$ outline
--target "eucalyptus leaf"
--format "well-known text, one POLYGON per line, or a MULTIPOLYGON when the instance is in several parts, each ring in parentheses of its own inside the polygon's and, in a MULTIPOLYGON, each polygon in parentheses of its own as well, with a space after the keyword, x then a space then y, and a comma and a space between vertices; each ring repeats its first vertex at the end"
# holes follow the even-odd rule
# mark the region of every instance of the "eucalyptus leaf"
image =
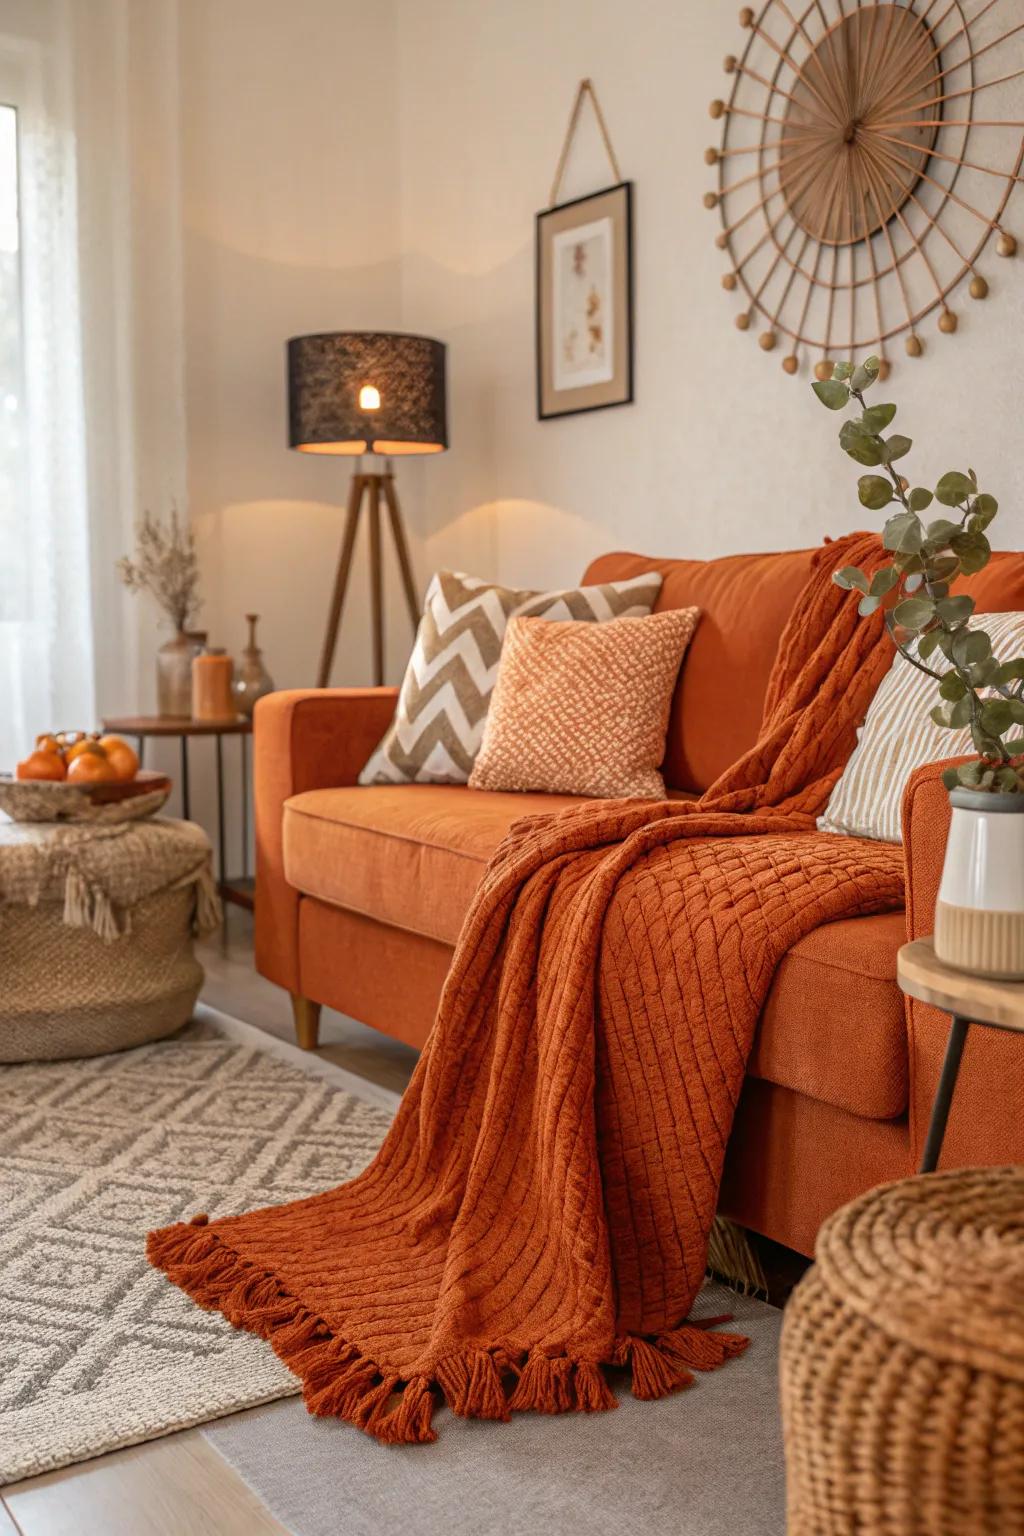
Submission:
POLYGON ((846 453, 858 463, 866 467, 874 467, 882 463, 882 454, 880 441, 864 429, 860 423, 852 420, 844 423, 839 436, 840 445, 846 453))
POLYGON ((885 430, 892 422, 897 412, 896 404, 884 403, 864 409, 861 418, 861 422, 871 433, 876 434, 885 430))
POLYGON ((1006 684, 1024 678, 1024 657, 1018 657, 1003 663, 999 666, 995 681, 1000 684, 1006 684))
POLYGON ((832 579, 835 584, 846 590, 856 589, 863 593, 867 593, 869 589, 869 580, 859 568, 852 566, 847 566, 835 572, 832 579))
POLYGON ((926 537, 929 543, 934 543, 940 548, 944 548, 948 545, 951 538, 962 531, 960 523, 946 518, 938 518, 927 524, 926 537))
POLYGON ((891 482, 886 478, 876 475, 862 476, 857 484, 860 503, 871 510, 881 510, 893 500, 894 493, 891 482))
POLYGON ((907 594, 912 594, 919 590, 924 582, 924 576, 920 573, 913 573, 905 577, 904 584, 904 589, 907 594))
POLYGON ((936 498, 945 506, 955 506, 963 502, 973 495, 975 487, 973 481, 960 472, 948 472, 939 481, 935 492, 936 498))
POLYGON ((936 628, 919 637, 917 648, 918 656, 923 660, 927 660, 938 647, 942 631, 936 628))
POLYGON ((981 705, 980 719, 982 728, 994 737, 1001 737, 1013 722, 1013 716, 1009 701, 997 698, 987 700, 981 705))
POLYGON ((946 789, 951 790, 959 786, 962 782, 959 767, 952 767, 944 770, 941 777, 943 785, 946 789))
POLYGON ((890 464, 905 456, 910 450, 913 445, 912 440, 902 435, 895 434, 883 442, 882 451, 883 463, 890 464))
POLYGON ((974 611, 975 603, 973 598, 965 594, 952 597, 945 597, 936 603, 936 613, 939 619, 946 624, 953 625, 959 624, 968 620, 974 611))
POLYGON ((991 653, 991 642, 989 636, 982 631, 962 629, 956 632, 952 641, 952 660, 961 667, 986 660, 991 653))
POLYGON ((884 596, 899 584, 900 572, 893 566, 883 568, 876 572, 872 578, 869 590, 870 595, 880 597, 884 596))
POLYGON ((987 564, 991 555, 991 547, 986 535, 980 532, 962 531, 953 536, 950 541, 950 547, 957 556, 964 574, 975 574, 987 564))
POLYGON ((871 357, 854 370, 850 383, 851 389, 862 392, 871 387, 877 379, 880 369, 880 360, 876 357, 871 357))
POLYGON ((880 597, 868 594, 862 597, 858 606, 858 611, 861 616, 866 617, 870 616, 879 608, 881 600, 880 597))
POLYGON ((973 502, 971 508, 971 516, 969 526, 975 531, 984 531, 996 516, 998 511, 998 503, 995 497, 987 494, 981 494, 973 502))
POLYGON ((939 693, 943 699, 954 702, 964 697, 968 690, 966 684, 960 674, 955 671, 950 671, 942 679, 938 686, 939 693))
POLYGON ((815 381, 812 386, 820 401, 829 409, 835 411, 844 409, 849 402, 850 396, 847 386, 839 381, 828 380, 826 381, 815 381))
POLYGON ((919 512, 928 509, 934 498, 933 492, 923 487, 915 487, 908 493, 908 503, 912 511, 919 512))
POLYGON ((883 544, 885 548, 905 554, 917 553, 923 541, 923 529, 919 519, 914 513, 903 511, 893 515, 886 523, 883 532, 883 544))
POLYGON ((833 369, 833 379, 839 381, 844 381, 850 378, 854 370, 853 364, 847 361, 842 361, 834 364, 833 369))
POLYGON ((919 631, 933 619, 935 611, 935 606, 932 600, 926 597, 910 597, 897 604, 893 611, 893 617, 896 623, 911 631, 919 631))

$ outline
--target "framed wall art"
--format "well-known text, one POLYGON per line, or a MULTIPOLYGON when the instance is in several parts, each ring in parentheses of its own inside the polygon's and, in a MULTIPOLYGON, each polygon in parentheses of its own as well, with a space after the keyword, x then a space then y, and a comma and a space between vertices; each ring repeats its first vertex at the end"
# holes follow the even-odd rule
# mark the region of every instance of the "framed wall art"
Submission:
POLYGON ((550 206, 537 215, 535 277, 537 409, 541 420, 629 403, 633 401, 633 183, 623 182, 591 81, 583 80, 579 86, 551 192, 550 206), (589 94, 617 183, 564 204, 556 201, 583 99, 589 94))

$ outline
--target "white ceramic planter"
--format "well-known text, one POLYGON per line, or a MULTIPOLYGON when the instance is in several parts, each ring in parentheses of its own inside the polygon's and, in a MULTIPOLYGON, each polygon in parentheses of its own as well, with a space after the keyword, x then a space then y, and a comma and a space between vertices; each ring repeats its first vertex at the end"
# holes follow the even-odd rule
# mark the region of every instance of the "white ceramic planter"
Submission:
POLYGON ((1024 979, 1024 795, 987 793, 958 787, 950 792, 952 817, 935 917, 935 948, 937 957, 946 964, 970 973, 1006 979, 1024 979))

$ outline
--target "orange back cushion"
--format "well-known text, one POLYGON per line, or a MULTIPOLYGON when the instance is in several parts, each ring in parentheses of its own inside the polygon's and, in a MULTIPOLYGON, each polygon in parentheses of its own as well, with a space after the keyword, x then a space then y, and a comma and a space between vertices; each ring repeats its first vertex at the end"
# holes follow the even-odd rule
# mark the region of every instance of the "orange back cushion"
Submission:
MULTIPOLYGON (((710 560, 661 560, 628 553, 611 553, 596 558, 582 578, 587 585, 626 579, 654 569, 664 580, 654 611, 695 606, 702 611, 677 684, 667 736, 663 775, 668 788, 702 793, 755 742, 759 731, 767 685, 782 631, 808 578, 813 550, 733 556, 710 560)), ((1024 611, 1024 555, 997 552, 986 569, 960 586, 975 596, 978 612, 1024 611)))

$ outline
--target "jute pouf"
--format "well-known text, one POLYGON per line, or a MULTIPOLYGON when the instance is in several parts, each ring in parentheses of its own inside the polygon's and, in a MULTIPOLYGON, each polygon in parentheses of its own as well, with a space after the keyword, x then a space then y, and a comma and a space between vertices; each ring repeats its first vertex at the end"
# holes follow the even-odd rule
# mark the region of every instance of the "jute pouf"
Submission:
POLYGON ((190 1018, 204 974, 193 952, 193 937, 210 931, 220 919, 219 905, 211 871, 211 848, 204 832, 192 823, 155 818, 111 824, 6 823, 0 826, 0 1061, 10 1062, 94 1055, 144 1043, 174 1032, 190 1018))
POLYGON ((836 1213, 819 1232, 815 1263, 789 1301, 783 1324, 781 1366, 790 1536, 1020 1536, 1024 1531, 1024 1167, 960 1170, 914 1178, 878 1188, 836 1213))

